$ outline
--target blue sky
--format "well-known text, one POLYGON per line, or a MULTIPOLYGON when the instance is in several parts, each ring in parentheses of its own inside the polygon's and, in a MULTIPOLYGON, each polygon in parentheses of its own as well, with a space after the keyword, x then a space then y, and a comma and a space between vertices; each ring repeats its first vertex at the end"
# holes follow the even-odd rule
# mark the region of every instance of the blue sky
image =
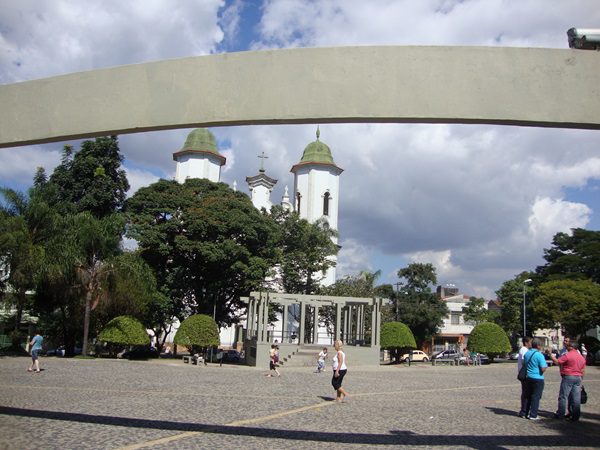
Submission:
MULTIPOLYGON (((542 263, 543 249, 549 247, 554 233, 576 227, 600 230, 600 135, 599 131, 463 125, 375 124, 321 124, 321 140, 330 146, 336 163, 345 170, 341 177, 339 275, 354 274, 361 270, 382 270, 381 282, 397 282, 396 271, 411 262, 431 262, 436 267, 440 283, 454 283, 466 294, 491 298, 503 282, 542 263)), ((216 53, 281 48, 362 45, 460 45, 567 48, 566 30, 571 27, 599 27, 600 9, 595 0, 550 1, 456 0, 319 0, 237 1, 205 0, 170 2, 160 0, 104 1, 57 0, 50 2, 0 0, 0 84, 4 84, 105 67, 216 53)), ((257 172, 263 150, 270 158, 264 163, 268 175, 279 180, 271 199, 278 202, 286 185, 292 188, 291 166, 299 160, 306 145, 315 139, 316 124, 212 128, 227 161, 221 178, 247 193, 244 178, 257 172)), ((120 136, 120 144, 132 190, 175 174, 172 153, 182 146, 189 129, 120 136)), ((44 166, 49 173, 58 164, 63 143, 0 150, 0 185, 27 189, 37 166, 44 166)))

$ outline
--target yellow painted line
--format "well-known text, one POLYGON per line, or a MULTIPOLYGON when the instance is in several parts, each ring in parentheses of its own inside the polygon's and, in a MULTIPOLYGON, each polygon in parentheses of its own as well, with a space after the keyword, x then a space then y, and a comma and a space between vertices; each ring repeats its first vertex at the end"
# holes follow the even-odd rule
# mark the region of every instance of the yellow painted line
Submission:
MULTIPOLYGON (((225 424, 224 426, 239 426, 252 424, 256 424, 307 411, 321 408, 337 403, 334 401, 330 401, 319 403, 281 412, 274 414, 251 419, 239 420, 225 424)), ((203 432, 185 432, 176 435, 138 443, 119 448, 118 450, 135 450, 156 445, 160 445, 187 438, 203 434, 203 432)))
POLYGON ((118 450, 135 450, 150 446, 164 444, 172 442, 178 440, 202 434, 202 432, 187 432, 155 440, 138 443, 119 448, 118 450))
POLYGON ((228 426, 238 426, 243 425, 254 424, 276 419, 290 415, 300 413, 306 411, 317 409, 327 406, 332 405, 337 403, 334 401, 327 401, 311 405, 290 410, 280 412, 272 415, 251 419, 242 420, 236 421, 226 424, 228 426))

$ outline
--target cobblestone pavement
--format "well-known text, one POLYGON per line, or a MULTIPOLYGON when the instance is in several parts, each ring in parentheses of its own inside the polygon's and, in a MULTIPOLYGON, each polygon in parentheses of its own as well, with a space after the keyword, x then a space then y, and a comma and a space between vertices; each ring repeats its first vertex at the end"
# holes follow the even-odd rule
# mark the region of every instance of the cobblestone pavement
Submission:
POLYGON ((520 390, 514 361, 479 367, 456 367, 421 364, 359 368, 350 367, 344 384, 350 395, 345 404, 334 403, 329 372, 315 375, 310 368, 281 368, 281 378, 266 378, 264 370, 239 366, 191 366, 178 359, 145 361, 63 359, 51 357, 41 358, 43 371, 39 374, 26 372, 30 359, 22 357, 0 358, 0 449, 169 449, 226 448, 262 449, 269 447, 295 450, 320 446, 331 448, 493 448, 600 448, 600 367, 589 367, 584 383, 590 396, 579 423, 571 423, 553 419, 560 379, 557 368, 548 368, 540 411, 543 420, 535 422, 517 418, 520 390))

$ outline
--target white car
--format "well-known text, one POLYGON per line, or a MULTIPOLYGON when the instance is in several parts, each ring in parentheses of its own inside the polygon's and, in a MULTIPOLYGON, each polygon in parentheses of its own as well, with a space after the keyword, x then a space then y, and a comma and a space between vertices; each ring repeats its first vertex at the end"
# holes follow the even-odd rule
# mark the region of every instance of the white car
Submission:
MULTIPOLYGON (((428 356, 425 352, 418 350, 414 350, 412 353, 412 361, 421 361, 425 362, 429 361, 429 357, 428 356)), ((408 353, 401 356, 400 360, 407 362, 409 362, 410 356, 408 353)))

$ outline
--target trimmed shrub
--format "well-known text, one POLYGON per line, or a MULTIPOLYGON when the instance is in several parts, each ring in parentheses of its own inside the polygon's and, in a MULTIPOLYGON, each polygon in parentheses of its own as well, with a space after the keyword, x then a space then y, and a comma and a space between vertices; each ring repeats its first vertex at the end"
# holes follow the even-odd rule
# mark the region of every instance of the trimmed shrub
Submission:
POLYGON ((485 322, 475 326, 469 337, 467 348, 472 351, 486 354, 491 359, 501 354, 507 353, 511 351, 511 345, 508 337, 505 331, 497 324, 489 322, 485 322))
POLYGON ((380 335, 380 344, 382 349, 392 350, 396 362, 401 354, 400 350, 416 349, 416 343, 412 332, 407 325, 400 322, 390 322, 382 324, 380 335))
POLYGON ((150 338, 143 324, 138 320, 130 316, 118 316, 110 321, 103 330, 99 333, 98 338, 99 340, 110 344, 127 345, 150 345, 150 338))
POLYGON ((218 346, 220 343, 219 330, 217 324, 210 316, 202 314, 197 314, 189 317, 182 322, 174 337, 174 344, 185 346, 190 353, 194 353, 196 348, 204 349, 210 347, 218 346))

